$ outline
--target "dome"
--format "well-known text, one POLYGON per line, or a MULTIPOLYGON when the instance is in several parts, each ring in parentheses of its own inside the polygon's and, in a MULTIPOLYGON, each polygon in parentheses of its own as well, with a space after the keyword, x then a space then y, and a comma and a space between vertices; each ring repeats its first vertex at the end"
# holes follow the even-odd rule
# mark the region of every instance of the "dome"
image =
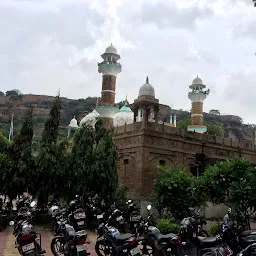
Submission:
POLYGON ((114 115, 114 127, 125 125, 125 123, 128 124, 133 123, 134 119, 134 114, 130 107, 129 107, 125 104, 119 111, 119 112, 114 115))
POLYGON ((78 124, 76 118, 75 120, 75 115, 72 120, 71 120, 69 125, 68 126, 68 127, 73 128, 78 128, 78 124))
POLYGON ((117 50, 112 44, 111 42, 111 44, 108 48, 107 46, 105 53, 110 53, 117 54, 117 50))
POLYGON ((155 98, 155 92, 154 87, 150 84, 149 84, 148 80, 148 76, 146 82, 146 83, 140 87, 139 92, 139 97, 144 96, 146 96, 155 98))
POLYGON ((100 115, 94 108, 94 110, 83 118, 80 122, 80 126, 81 128, 83 124, 87 124, 90 125, 95 126, 95 124, 97 120, 98 117, 100 117, 100 115))
POLYGON ((192 85, 203 85, 203 83, 202 78, 201 80, 198 76, 193 80, 192 85))

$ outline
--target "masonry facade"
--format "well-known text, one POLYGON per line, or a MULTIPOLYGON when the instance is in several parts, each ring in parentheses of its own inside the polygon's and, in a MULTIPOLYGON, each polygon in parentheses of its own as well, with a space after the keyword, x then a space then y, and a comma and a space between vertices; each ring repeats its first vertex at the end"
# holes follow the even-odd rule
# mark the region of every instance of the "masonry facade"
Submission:
POLYGON ((159 171, 157 165, 163 165, 167 167, 176 164, 181 164, 186 166, 190 171, 190 165, 194 162, 196 153, 201 153, 203 147, 205 155, 209 157, 210 164, 237 157, 244 157, 256 166, 256 147, 253 143, 249 143, 242 141, 237 141, 226 138, 212 136, 207 134, 203 134, 192 132, 182 129, 159 124, 150 122, 147 122, 146 126, 140 121, 135 123, 118 127, 114 129, 114 141, 118 150, 118 160, 117 165, 118 169, 119 183, 124 184, 128 187, 128 196, 135 198, 148 195, 152 192, 155 179, 159 171))

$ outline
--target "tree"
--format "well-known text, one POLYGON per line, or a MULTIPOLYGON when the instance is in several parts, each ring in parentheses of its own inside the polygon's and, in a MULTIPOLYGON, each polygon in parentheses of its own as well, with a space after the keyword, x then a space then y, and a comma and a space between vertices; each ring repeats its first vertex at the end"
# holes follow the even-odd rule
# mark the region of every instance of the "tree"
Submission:
POLYGON ((256 189, 255 185, 256 181, 256 169, 251 165, 249 161, 242 158, 238 158, 218 163, 214 166, 210 166, 203 175, 200 179, 200 186, 202 190, 210 201, 215 204, 219 204, 223 203, 233 208, 236 218, 240 226, 244 228, 250 228, 250 222, 249 224, 250 216, 254 213, 254 209, 256 205, 256 189))
POLYGON ((5 93, 1 91, 0 92, 0 96, 5 96, 5 93))
POLYGON ((47 202, 49 194, 53 194, 57 197, 65 190, 66 180, 65 174, 66 170, 66 144, 65 142, 58 144, 58 137, 60 118, 60 112, 61 106, 60 97, 61 96, 57 95, 50 111, 49 117, 46 121, 40 145, 39 153, 36 160, 37 170, 35 174, 36 186, 38 190, 39 187, 38 204, 41 205, 47 202), (65 180, 65 182, 62 181, 65 180))
POLYGON ((30 178, 30 173, 33 172, 34 166, 34 160, 32 156, 32 150, 33 128, 33 110, 34 109, 30 108, 27 113, 21 129, 17 135, 14 139, 13 143, 9 146, 5 164, 6 164, 5 172, 3 176, 3 179, 7 185, 6 188, 6 192, 11 200, 12 199, 21 194, 25 191, 30 189, 30 186, 32 181, 30 178))
POLYGON ((256 0, 253 0, 254 5, 256 8, 256 0))
POLYGON ((155 183, 154 191, 156 198, 156 205, 158 209, 167 208, 167 211, 171 212, 172 216, 178 221, 190 214, 189 208, 199 206, 204 202, 204 198, 203 193, 198 193, 197 186, 197 179, 186 171, 185 167, 179 166, 173 166, 170 170, 160 166, 161 171, 158 178, 155 183))
POLYGON ((78 193, 76 194, 84 195, 87 193, 89 193, 92 186, 91 181, 93 157, 92 155, 93 151, 95 136, 94 132, 92 127, 88 125, 84 125, 75 133, 73 141, 73 146, 70 157, 70 165, 69 170, 72 170, 73 175, 72 176, 72 181, 73 187, 69 190, 74 192, 72 194, 78 193))
POLYGON ((211 122, 213 123, 206 123, 207 129, 207 133, 214 136, 224 136, 224 128, 222 124, 215 122, 211 122))
POLYGON ((9 183, 6 184, 6 180, 3 179, 4 176, 7 170, 7 164, 8 148, 10 144, 6 137, 3 136, 1 132, 0 134, 0 176, 2 177, 0 181, 0 194, 6 194, 7 191, 6 190, 7 186, 5 186, 9 183))
POLYGON ((220 115, 220 111, 215 109, 211 109, 209 112, 209 114, 220 115))
POLYGON ((191 118, 189 117, 190 118, 186 118, 181 120, 177 122, 177 127, 185 129, 187 129, 190 124, 191 126, 191 118))
POLYGON ((15 95, 15 96, 19 95, 17 91, 15 90, 9 90, 11 91, 6 91, 6 96, 11 96, 15 95))
POLYGON ((114 197, 117 187, 118 180, 116 166, 117 155, 116 148, 113 142, 112 137, 109 133, 107 133, 101 137, 101 138, 95 146, 93 152, 93 163, 92 178, 91 183, 92 181, 94 191, 106 202, 113 202, 114 197))
POLYGON ((103 126, 103 122, 100 118, 95 125, 95 129, 89 125, 85 125, 78 130, 75 135, 74 138, 70 164, 72 169, 73 174, 72 183, 74 187, 72 189, 77 193, 82 194, 85 196, 89 193, 96 194, 108 204, 109 202, 113 201, 114 195, 116 194, 117 184, 116 159, 117 153, 112 138, 111 134, 107 132, 103 126))

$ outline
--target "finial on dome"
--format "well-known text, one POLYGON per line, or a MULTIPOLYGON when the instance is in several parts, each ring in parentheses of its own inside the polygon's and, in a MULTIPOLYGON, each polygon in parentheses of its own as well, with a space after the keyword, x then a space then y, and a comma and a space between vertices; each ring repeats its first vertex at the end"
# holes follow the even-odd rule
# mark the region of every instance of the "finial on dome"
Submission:
POLYGON ((149 79, 147 75, 146 82, 147 83, 149 83, 149 79))
POLYGON ((127 99, 127 93, 126 95, 126 99, 125 97, 124 105, 128 105, 129 103, 127 99))
POLYGON ((75 115, 74 114, 73 119, 75 119, 75 115))

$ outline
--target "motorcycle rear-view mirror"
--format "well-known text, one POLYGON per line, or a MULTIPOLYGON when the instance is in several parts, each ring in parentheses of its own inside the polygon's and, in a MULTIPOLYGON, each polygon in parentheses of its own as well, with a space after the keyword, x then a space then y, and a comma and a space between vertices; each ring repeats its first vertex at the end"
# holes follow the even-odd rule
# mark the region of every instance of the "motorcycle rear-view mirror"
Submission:
POLYGON ((147 206, 147 210, 150 211, 152 207, 150 204, 148 205, 147 206))
POLYGON ((10 226, 14 226, 14 221, 10 221, 9 224, 10 226))
POLYGON ((32 201, 30 205, 32 208, 36 205, 36 202, 34 201, 32 201))

